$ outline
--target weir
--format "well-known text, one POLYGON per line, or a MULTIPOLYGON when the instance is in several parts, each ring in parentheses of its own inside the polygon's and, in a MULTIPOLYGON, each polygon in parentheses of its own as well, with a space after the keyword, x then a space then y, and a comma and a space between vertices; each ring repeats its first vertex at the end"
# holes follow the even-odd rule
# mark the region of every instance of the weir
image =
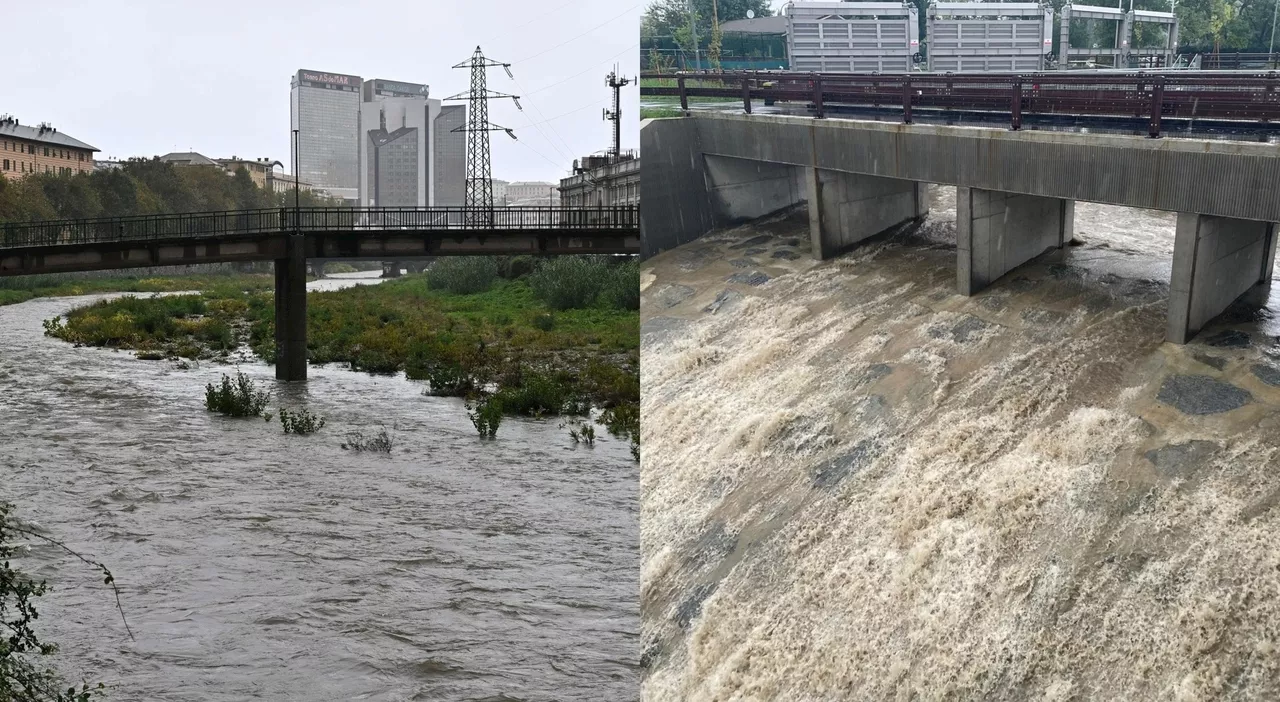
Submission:
POLYGON ((706 112, 682 118, 649 120, 642 129, 642 256, 647 257, 692 240, 714 229, 807 202, 814 257, 823 260, 878 234, 923 217, 929 208, 923 191, 929 183, 957 186, 957 292, 972 296, 1043 253, 1061 248, 1072 239, 1075 201, 1082 201, 1178 212, 1167 340, 1182 344, 1235 301, 1263 304, 1269 291, 1280 209, 1280 150, 1272 144, 1193 139, 1151 139, 1136 136, 992 129, 988 128, 706 112))

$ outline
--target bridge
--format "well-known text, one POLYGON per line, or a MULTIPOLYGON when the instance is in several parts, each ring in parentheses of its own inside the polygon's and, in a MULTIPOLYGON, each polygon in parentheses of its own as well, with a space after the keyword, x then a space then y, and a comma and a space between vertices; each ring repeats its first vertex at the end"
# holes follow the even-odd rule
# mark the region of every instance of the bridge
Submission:
MULTIPOLYGON (((893 121, 822 118, 820 108, 811 116, 692 111, 689 117, 651 120, 642 129, 642 237, 645 256, 692 240, 709 231, 807 202, 813 254, 819 259, 833 256, 871 237, 928 214, 927 184, 943 184, 957 187, 957 291, 973 296, 1028 261, 1071 241, 1076 200, 1177 212, 1166 339, 1184 344, 1235 300, 1264 304, 1270 291, 1280 213, 1280 146, 1258 142, 1022 129, 1015 119, 1028 94, 1023 89, 1016 104, 1011 96, 1003 117, 1014 120, 1007 129, 920 123, 912 119, 910 105, 920 94, 898 93, 907 104, 893 121)), ((1205 109, 1247 124, 1280 117, 1280 100, 1271 77, 1246 100, 1233 88, 1228 101, 1205 109)), ((1091 103, 1094 112, 1124 113, 1133 103, 1091 103)), ((915 85, 916 76, 878 76, 882 84, 915 85)), ((757 96, 750 83, 744 93, 748 102, 757 96)), ((1157 81, 1158 75, 1127 79, 1157 81)))
POLYGON ((638 207, 577 208, 533 207, 481 210, 466 208, 285 208, 0 224, 0 276, 223 262, 274 261, 275 274, 276 338, 276 377, 282 380, 306 380, 306 262, 307 258, 397 260, 454 255, 638 254, 640 250, 638 207))

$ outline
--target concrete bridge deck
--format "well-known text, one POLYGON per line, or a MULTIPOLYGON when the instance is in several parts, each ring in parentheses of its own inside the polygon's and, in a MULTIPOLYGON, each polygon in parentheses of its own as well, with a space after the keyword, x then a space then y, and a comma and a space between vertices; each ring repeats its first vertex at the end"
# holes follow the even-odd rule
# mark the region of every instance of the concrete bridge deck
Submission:
POLYGON ((642 255, 649 255, 699 237, 710 229, 761 216, 807 201, 814 255, 824 259, 897 225, 925 216, 928 206, 923 187, 931 183, 957 186, 957 288, 965 295, 976 293, 1026 261, 1071 240, 1075 200, 1178 212, 1167 339, 1182 344, 1237 298, 1264 301, 1269 293, 1280 211, 1280 148, 1270 144, 1039 131, 811 118, 799 116, 696 113, 690 117, 649 121, 642 129, 642 255))
POLYGON ((637 254, 640 250, 638 207, 581 208, 497 208, 490 210, 457 208, 292 208, 0 224, 0 276, 6 276, 203 263, 272 260, 275 268, 276 376, 283 380, 305 380, 307 375, 306 298, 306 262, 308 258, 406 260, 447 255, 514 255, 637 254))

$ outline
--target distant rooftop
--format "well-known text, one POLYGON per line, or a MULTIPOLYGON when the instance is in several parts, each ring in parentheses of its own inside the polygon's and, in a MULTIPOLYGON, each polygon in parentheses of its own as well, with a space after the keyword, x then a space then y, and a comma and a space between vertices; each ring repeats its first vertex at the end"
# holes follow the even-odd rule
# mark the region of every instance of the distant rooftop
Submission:
POLYGON ((47 125, 30 126, 19 124, 18 120, 8 117, 0 119, 0 134, 30 141, 52 144, 96 152, 100 150, 90 145, 66 135, 47 125))
POLYGON ((201 154, 194 152, 172 152, 159 157, 161 161, 173 163, 177 165, 199 165, 218 166, 216 162, 201 154))

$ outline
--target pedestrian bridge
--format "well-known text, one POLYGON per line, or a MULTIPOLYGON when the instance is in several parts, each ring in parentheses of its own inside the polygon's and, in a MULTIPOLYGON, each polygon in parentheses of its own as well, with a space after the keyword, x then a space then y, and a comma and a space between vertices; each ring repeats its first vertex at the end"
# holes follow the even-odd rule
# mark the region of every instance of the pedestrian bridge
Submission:
POLYGON ((281 380, 306 380, 306 262, 307 258, 398 260, 453 255, 520 255, 637 254, 641 251, 638 206, 579 208, 284 208, 0 224, 0 276, 8 276, 173 265, 271 260, 275 263, 276 375, 281 380))

